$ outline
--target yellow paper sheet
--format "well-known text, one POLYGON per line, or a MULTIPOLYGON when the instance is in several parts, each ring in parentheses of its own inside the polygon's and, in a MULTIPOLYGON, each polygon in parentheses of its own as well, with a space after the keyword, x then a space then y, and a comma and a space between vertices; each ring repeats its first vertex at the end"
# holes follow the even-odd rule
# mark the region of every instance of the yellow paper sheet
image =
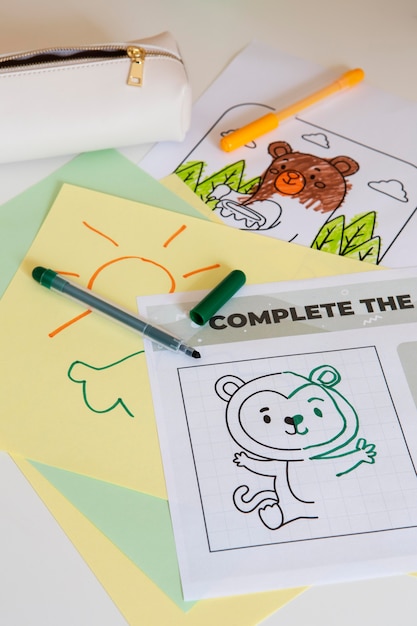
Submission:
POLYGON ((182 611, 120 551, 101 533, 44 478, 25 459, 14 455, 14 460, 70 539, 125 617, 130 626, 212 626, 216 624, 239 624, 239 626, 252 626, 297 596, 303 589, 293 589, 197 602, 187 614, 182 611))
POLYGON ((371 270, 372 266, 197 219, 81 188, 64 185, 20 268, 0 303, 0 326, 3 331, 0 377, 5 390, 0 399, 0 443, 7 450, 35 460, 162 497, 166 495, 150 391, 141 337, 96 314, 85 315, 84 307, 40 286, 31 277, 32 268, 40 264, 65 274, 80 284, 91 287, 100 294, 135 312, 137 295, 212 288, 233 268, 244 270, 250 283, 371 270))

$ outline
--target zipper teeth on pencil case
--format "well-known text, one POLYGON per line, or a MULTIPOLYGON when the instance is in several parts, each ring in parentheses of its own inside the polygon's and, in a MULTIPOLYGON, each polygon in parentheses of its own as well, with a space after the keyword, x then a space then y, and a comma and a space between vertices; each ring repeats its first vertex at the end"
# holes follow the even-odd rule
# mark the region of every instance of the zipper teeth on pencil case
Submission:
POLYGON ((0 57, 0 75, 3 70, 12 72, 16 69, 39 69, 44 65, 50 67, 55 65, 59 66, 75 64, 82 61, 103 61, 120 58, 130 59, 130 66, 126 82, 128 86, 142 87, 144 67, 146 58, 152 57, 157 58, 168 58, 183 63, 180 57, 170 52, 154 48, 146 48, 134 44, 126 45, 84 46, 73 48, 49 48, 28 52, 19 53, 5 57, 0 57))
POLYGON ((63 64, 74 61, 96 59, 104 60, 114 58, 121 58, 126 57, 132 60, 143 55, 144 58, 149 57, 170 58, 178 61, 182 63, 182 59, 179 56, 167 51, 155 49, 147 49, 139 45, 133 44, 128 45, 119 45, 64 47, 47 48, 32 51, 28 51, 6 56, 0 56, 0 70, 36 66, 53 63, 59 63, 63 64))

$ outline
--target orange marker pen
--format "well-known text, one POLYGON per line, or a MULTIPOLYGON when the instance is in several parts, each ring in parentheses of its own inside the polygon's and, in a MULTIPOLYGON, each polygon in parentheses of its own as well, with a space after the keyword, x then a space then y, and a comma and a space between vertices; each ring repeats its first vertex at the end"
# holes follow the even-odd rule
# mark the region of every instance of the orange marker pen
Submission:
POLYGON ((280 122, 290 117, 295 115, 302 110, 343 89, 352 87, 364 79, 364 71, 359 68, 348 71, 341 76, 326 87, 323 88, 276 113, 269 113, 223 137, 220 142, 220 146, 224 151, 229 152, 234 150, 277 128, 280 122))

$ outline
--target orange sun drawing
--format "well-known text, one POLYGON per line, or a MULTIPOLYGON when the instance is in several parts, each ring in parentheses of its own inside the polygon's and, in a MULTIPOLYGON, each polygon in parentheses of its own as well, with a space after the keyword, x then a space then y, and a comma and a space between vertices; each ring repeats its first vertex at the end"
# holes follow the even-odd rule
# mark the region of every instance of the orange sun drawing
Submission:
MULTIPOLYGON (((173 293, 176 289, 176 281, 173 275, 168 268, 152 259, 146 258, 136 255, 125 255, 117 257, 111 259, 97 268, 89 279, 86 285, 87 289, 92 289, 98 276, 109 267, 113 265, 129 259, 136 259, 142 262, 150 264, 154 267, 159 268, 169 279, 169 285, 168 293, 173 293)), ((70 327, 77 322, 89 315, 93 311, 87 308, 85 311, 67 321, 47 334, 52 338, 70 327)), ((97 229, 92 225, 83 220, 82 225, 94 234, 107 240, 113 247, 119 247, 119 243, 113 238, 97 229)), ((187 231, 187 225, 184 224, 174 232, 162 245, 163 248, 167 248, 179 237, 187 231)), ((222 266, 218 263, 212 265, 195 269, 182 275, 182 278, 188 278, 196 274, 217 269, 222 266)), ((81 277, 77 273, 61 270, 55 270, 59 275, 81 277)))

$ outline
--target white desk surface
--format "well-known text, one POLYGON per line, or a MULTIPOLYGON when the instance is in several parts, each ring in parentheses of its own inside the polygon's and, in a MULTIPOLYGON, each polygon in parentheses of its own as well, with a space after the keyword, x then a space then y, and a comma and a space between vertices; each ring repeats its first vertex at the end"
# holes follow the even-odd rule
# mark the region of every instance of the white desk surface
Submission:
MULTIPOLYGON (((406 99, 417 100, 417 5, 415 0, 397 0, 389 4, 378 0, 351 0, 343 3, 332 0, 301 0, 291 3, 274 0, 170 0, 73 0, 64 3, 52 0, 14 0, 0 5, 0 54, 38 47, 135 39, 170 30, 178 41, 187 67, 195 99, 205 90, 236 53, 252 40, 257 39, 296 56, 309 59, 326 67, 334 66, 364 67, 368 84, 384 89, 406 99)), ((310 589, 265 621, 268 626, 297 626, 308 622, 309 626, 342 626, 350 624, 387 626, 397 622, 405 626, 415 624, 417 605, 417 578, 405 576, 393 578, 310 589)), ((56 169, 68 159, 62 157, 38 162, 2 165, 0 169, 0 202, 7 200, 56 169)), ((137 162, 147 153, 149 145, 126 150, 125 154, 137 162)), ((33 614, 30 624, 42 626, 33 614)))

